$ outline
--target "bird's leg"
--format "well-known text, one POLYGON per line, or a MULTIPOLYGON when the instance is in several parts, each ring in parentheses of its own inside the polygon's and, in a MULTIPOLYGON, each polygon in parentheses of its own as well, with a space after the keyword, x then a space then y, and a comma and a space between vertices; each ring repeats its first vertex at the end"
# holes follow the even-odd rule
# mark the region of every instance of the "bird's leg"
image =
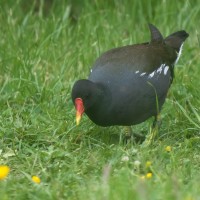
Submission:
POLYGON ((135 143, 142 143, 144 141, 145 137, 143 134, 136 133, 132 131, 131 126, 125 126, 124 129, 125 134, 124 139, 124 143, 128 143, 129 140, 131 140, 135 143))
POLYGON ((132 131, 131 126, 126 126, 124 127, 124 131, 125 135, 124 133, 124 139, 123 139, 125 143, 127 143, 129 139, 130 141, 132 138, 132 131))
POLYGON ((157 127, 159 129, 162 123, 162 121, 160 113, 156 115, 155 118, 154 123, 153 121, 152 129, 157 127))
POLYGON ((144 145, 149 145, 153 143, 156 136, 157 136, 159 129, 161 125, 161 118, 160 114, 157 114, 155 117, 155 119, 152 126, 150 130, 150 133, 147 135, 145 140, 144 145))

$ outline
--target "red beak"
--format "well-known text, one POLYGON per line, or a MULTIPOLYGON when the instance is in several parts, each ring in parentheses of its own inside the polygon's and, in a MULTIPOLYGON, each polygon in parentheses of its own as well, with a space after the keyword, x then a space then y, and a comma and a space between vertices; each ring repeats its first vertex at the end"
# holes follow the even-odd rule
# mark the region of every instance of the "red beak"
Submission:
POLYGON ((79 125, 82 115, 83 114, 85 109, 84 110, 83 100, 80 98, 76 98, 75 101, 76 115, 76 124, 79 125))

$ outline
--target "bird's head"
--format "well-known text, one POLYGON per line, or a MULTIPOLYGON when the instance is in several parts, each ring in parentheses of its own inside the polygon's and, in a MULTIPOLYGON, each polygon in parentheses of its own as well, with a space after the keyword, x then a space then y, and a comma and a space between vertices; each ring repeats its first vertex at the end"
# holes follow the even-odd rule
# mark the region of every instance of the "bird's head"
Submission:
POLYGON ((74 85, 72 89, 72 100, 75 106, 76 112, 76 124, 79 125, 81 118, 84 112, 91 108, 97 102, 99 98, 99 94, 102 94, 101 89, 99 89, 98 84, 96 84, 88 80, 82 79, 83 80, 78 80, 74 85))

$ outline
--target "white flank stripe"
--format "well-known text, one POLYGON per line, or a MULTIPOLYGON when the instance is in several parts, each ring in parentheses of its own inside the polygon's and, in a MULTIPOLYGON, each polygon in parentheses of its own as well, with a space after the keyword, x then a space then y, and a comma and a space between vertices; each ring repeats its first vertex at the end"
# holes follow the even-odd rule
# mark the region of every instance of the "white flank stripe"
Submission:
POLYGON ((154 70, 151 74, 150 73, 148 77, 151 78, 154 76, 155 72, 154 70))
POLYGON ((169 67, 170 66, 165 66, 164 71, 164 75, 168 75, 167 74, 169 67))
POLYGON ((135 72, 136 74, 140 72, 138 71, 135 72))
POLYGON ((143 73, 139 76, 144 76, 146 73, 147 72, 143 73))
POLYGON ((148 78, 153 78, 154 76, 155 75, 157 74, 155 73, 159 74, 157 73, 161 74, 163 69, 164 69, 164 74, 166 75, 167 72, 169 68, 170 67, 165 65, 167 64, 161 64, 159 68, 156 70, 155 70, 148 75, 148 78))
POLYGON ((163 66, 163 64, 157 69, 157 73, 160 73, 161 74, 163 66))

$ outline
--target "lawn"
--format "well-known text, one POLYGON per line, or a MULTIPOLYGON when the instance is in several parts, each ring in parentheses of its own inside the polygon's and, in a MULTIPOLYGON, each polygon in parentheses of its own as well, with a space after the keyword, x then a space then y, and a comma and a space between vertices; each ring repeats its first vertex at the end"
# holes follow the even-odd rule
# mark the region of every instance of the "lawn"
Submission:
MULTIPOLYGON (((199 181, 200 177, 200 99, 199 95, 200 55, 200 5, 197 0, 177 1, 172 0, 126 1, 117 0, 109 1, 80 1, 51 0, 47 1, 2 0, 0 4, 0 144, 0 165, 6 165, 11 169, 5 180, 0 180, 0 200, 7 200, 11 199, 20 200, 26 199, 37 200, 71 199, 92 200, 98 199, 117 200, 129 199, 140 200, 196 200, 200 199, 199 181), (103 52, 111 48, 150 40, 148 26, 149 22, 157 26, 163 35, 167 36, 173 32, 184 29, 190 34, 184 45, 182 55, 175 69, 175 79, 169 92, 161 114, 162 118, 162 124, 159 134, 154 143, 149 146, 131 143, 125 144, 120 139, 124 131, 123 127, 113 127, 103 128, 95 125, 85 115, 78 127, 75 122, 75 111, 71 98, 71 90, 75 81, 81 78, 87 78, 91 67, 97 57, 103 52), (31 176, 37 176, 40 180, 33 181, 31 176)), ((148 135, 153 119, 149 119, 142 124, 132 127, 134 131, 148 135)))

